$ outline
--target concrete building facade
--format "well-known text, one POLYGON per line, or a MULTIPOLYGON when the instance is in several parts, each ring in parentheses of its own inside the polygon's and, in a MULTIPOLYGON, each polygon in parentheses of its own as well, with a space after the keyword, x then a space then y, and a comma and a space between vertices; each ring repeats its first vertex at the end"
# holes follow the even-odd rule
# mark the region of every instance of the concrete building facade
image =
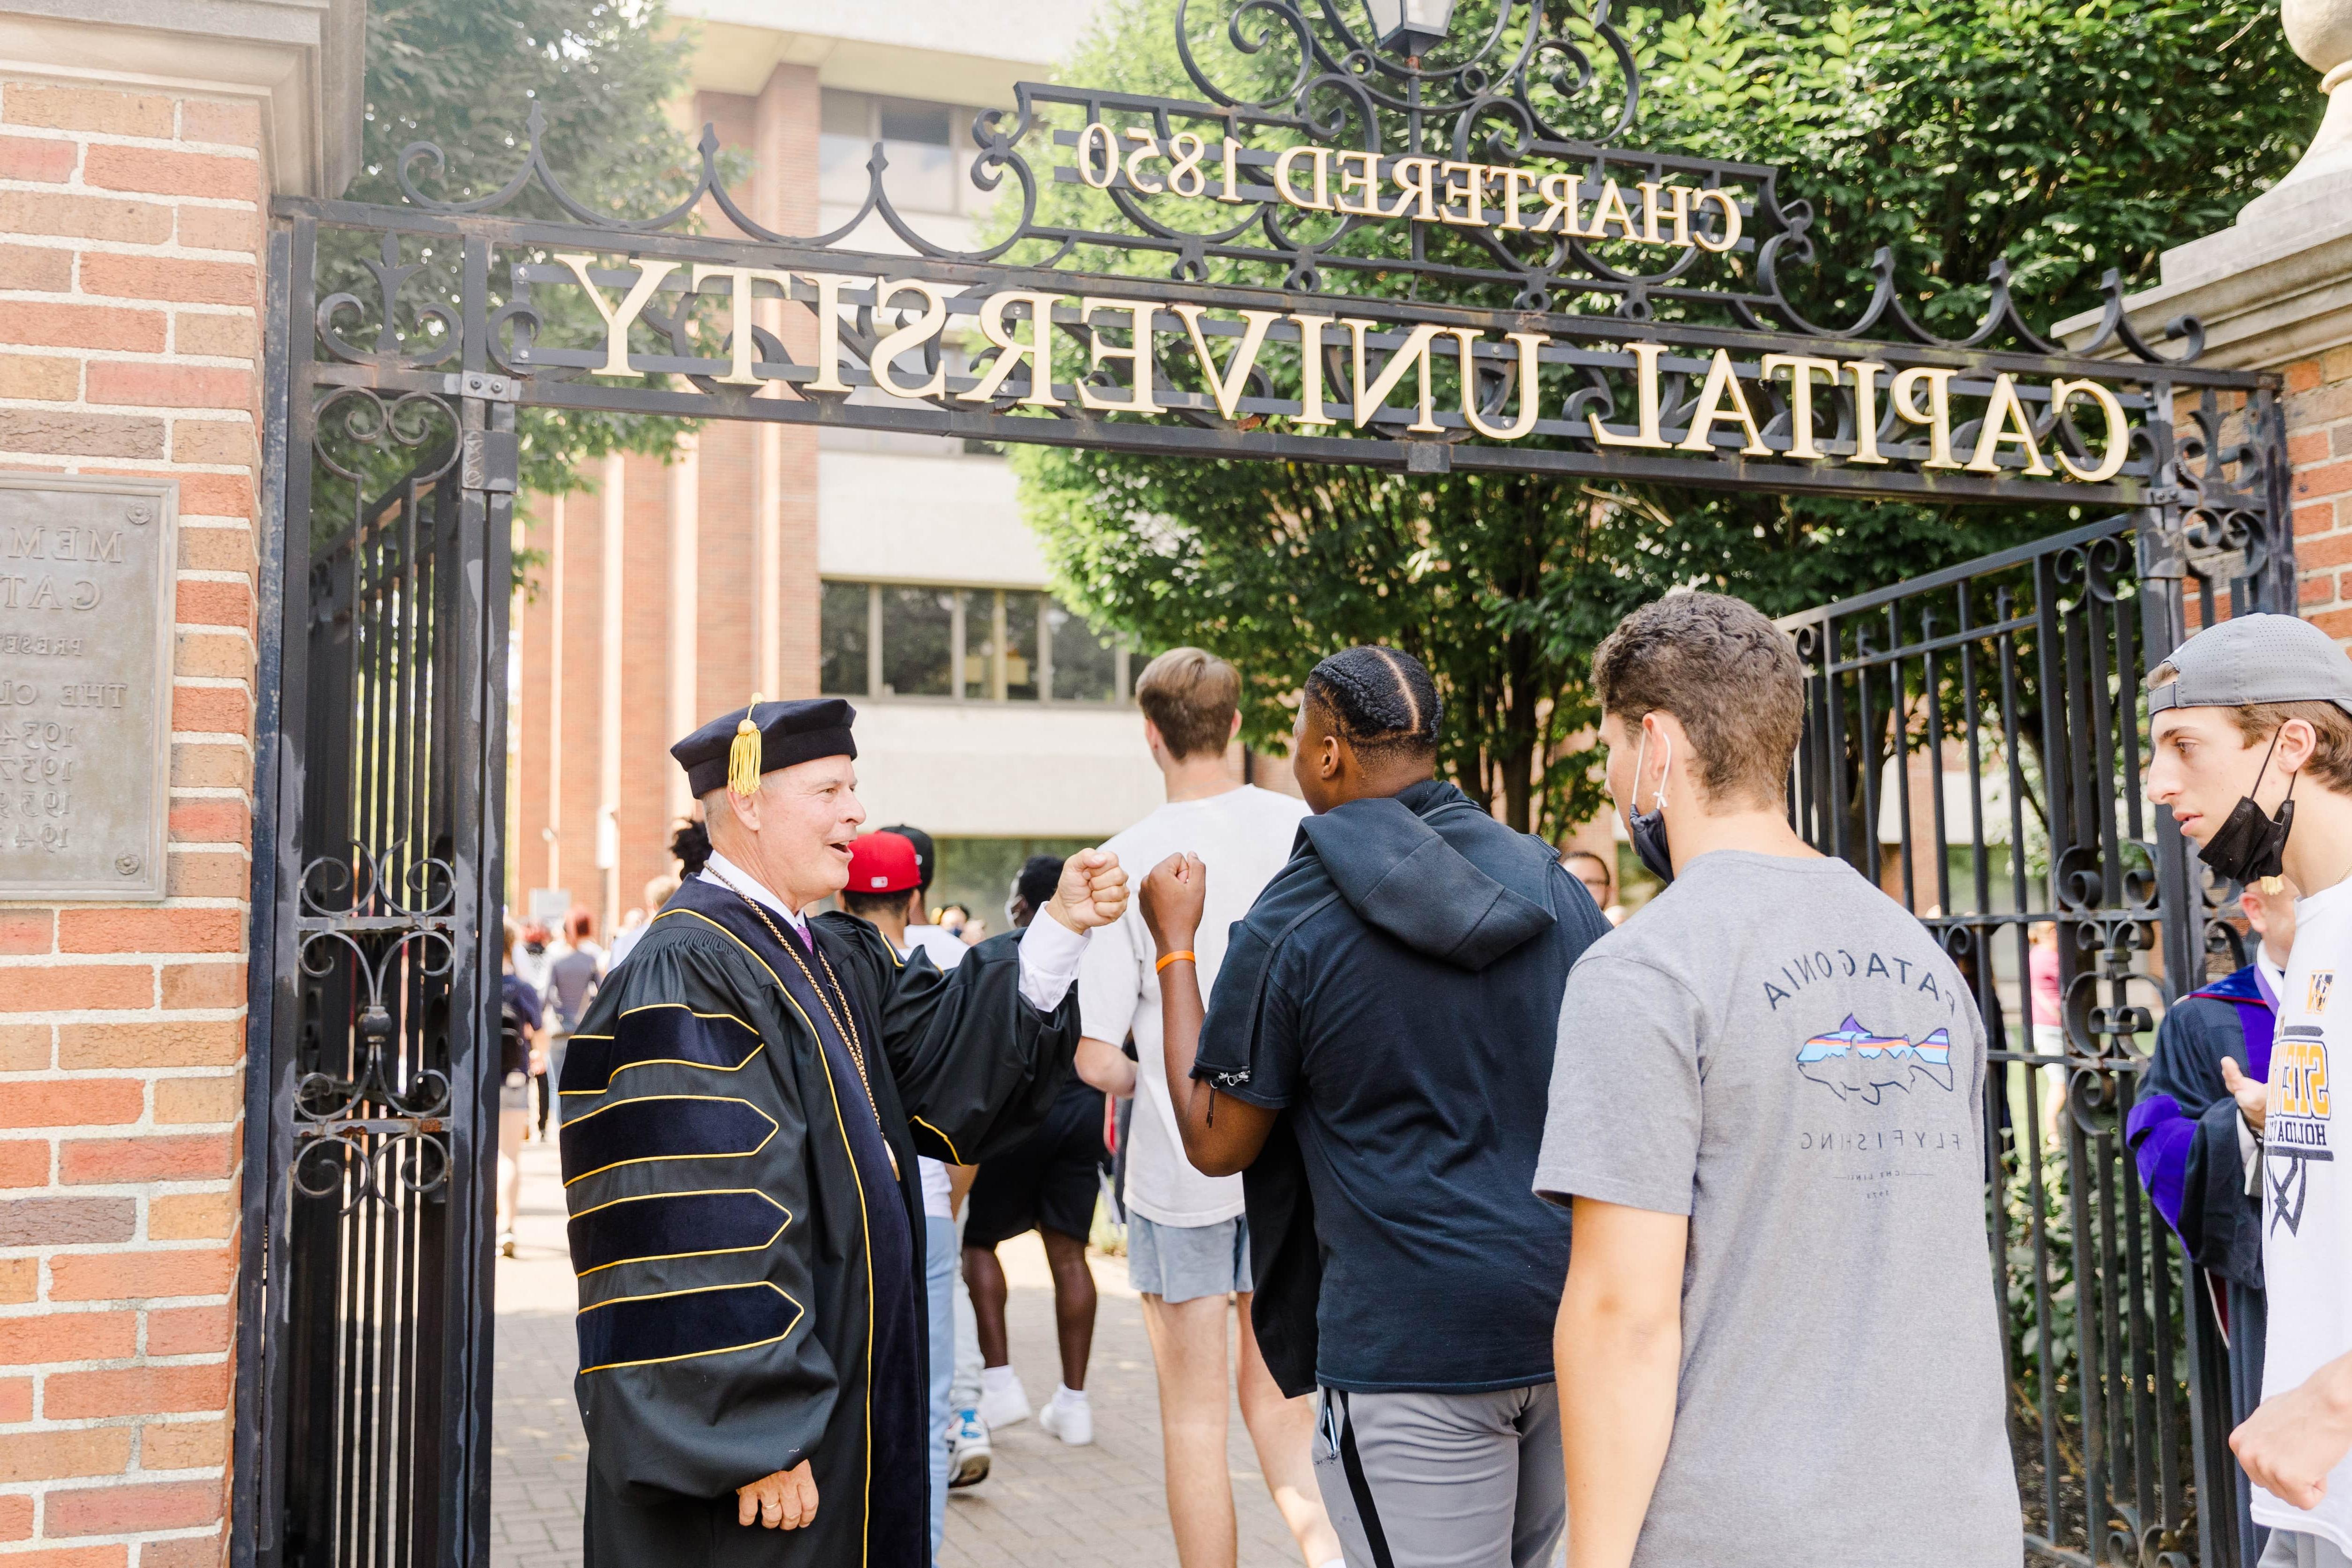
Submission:
MULTIPOLYGON (((1005 872, 1026 850, 1108 837, 1159 803, 1159 788, 1128 693, 1138 653, 1094 632, 1046 593, 1046 566, 1020 513, 1013 475, 1001 454, 937 438, 739 422, 709 425, 688 437, 673 461, 614 457, 588 477, 593 489, 529 500, 523 544, 545 554, 516 611, 512 889, 518 909, 591 908, 606 929, 669 867, 670 827, 692 805, 664 749, 671 739, 760 692, 774 698, 840 693, 858 705, 861 792, 877 825, 908 820, 942 839, 942 894, 993 910, 1005 872)), ((892 203, 934 243, 970 246, 987 198, 971 188, 971 123, 981 108, 1012 106, 1016 80, 1045 79, 1081 33, 1092 0, 1032 0, 994 10, 984 26, 947 0, 805 3, 782 11, 746 0, 681 0, 672 10, 692 31, 694 94, 678 117, 750 155, 743 204, 756 220, 784 234, 826 233, 856 216, 875 142, 886 148, 892 203)), ((907 248, 877 217, 842 245, 889 255, 907 248)))

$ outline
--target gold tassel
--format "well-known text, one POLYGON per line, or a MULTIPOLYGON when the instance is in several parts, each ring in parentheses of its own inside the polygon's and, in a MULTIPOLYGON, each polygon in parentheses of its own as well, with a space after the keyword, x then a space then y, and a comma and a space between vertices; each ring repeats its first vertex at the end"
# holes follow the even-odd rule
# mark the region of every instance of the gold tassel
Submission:
POLYGON ((2260 879, 2261 890, 2268 895, 2275 896, 2283 892, 2284 889, 2283 878, 2274 876, 2266 876, 2260 879))
POLYGON ((754 692, 745 716, 740 722, 730 749, 728 780, 730 791, 738 796, 748 797, 757 793, 760 787, 761 752, 761 738, 752 716, 762 698, 754 692))

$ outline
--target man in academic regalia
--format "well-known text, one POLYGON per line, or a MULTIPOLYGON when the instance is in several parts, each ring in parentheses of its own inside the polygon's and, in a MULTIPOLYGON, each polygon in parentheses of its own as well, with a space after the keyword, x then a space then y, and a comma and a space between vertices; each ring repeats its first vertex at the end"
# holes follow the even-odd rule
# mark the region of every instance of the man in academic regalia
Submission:
MULTIPOLYGON (((2284 888, 2268 891, 2256 882, 2243 889, 2241 903, 2258 944, 2254 962, 2200 990, 2168 1010, 2158 1032, 2155 1053, 2126 1128, 2140 1175, 2158 1210, 2179 1235, 2189 1261, 2210 1277, 2195 1293, 2216 1316, 2227 1344, 2231 1426, 2243 1423, 2261 1402, 2266 1311, 2262 1258, 2262 1208, 2259 1189, 2248 1191, 2243 1149, 2257 1137, 2278 1002, 2294 931, 2294 900, 2284 888), (2250 1126, 2241 1100, 2252 1101, 2255 1121, 2250 1126)), ((2248 1479, 2237 1473, 2241 1563, 2252 1568, 2269 1532, 2252 1521, 2248 1479)))
POLYGON ((584 1529, 588 1568, 680 1564, 918 1568, 928 1563, 926 1325, 917 1154, 968 1164, 1010 1145, 1043 1118, 1069 1072, 1079 1029, 1073 982, 1089 929, 1118 919, 1128 894, 1116 858, 1095 850, 1071 857, 1046 911, 1030 928, 981 943, 948 975, 919 952, 901 961, 873 927, 847 914, 802 912, 843 888, 858 825, 850 705, 836 700, 762 704, 758 699, 671 748, 705 807, 713 854, 667 904, 583 1019, 564 1067, 562 1155, 580 1295, 578 1398, 590 1449, 584 1529))

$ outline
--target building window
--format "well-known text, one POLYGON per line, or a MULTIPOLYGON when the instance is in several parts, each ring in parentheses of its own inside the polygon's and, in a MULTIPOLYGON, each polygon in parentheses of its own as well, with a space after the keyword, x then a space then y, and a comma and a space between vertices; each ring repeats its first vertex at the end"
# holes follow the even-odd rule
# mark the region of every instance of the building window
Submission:
POLYGON ((875 142, 881 142, 887 164, 883 184, 894 206, 902 213, 953 214, 972 211, 991 195, 971 188, 964 169, 976 148, 969 134, 973 110, 944 104, 828 89, 822 93, 819 193, 822 202, 861 205, 868 191, 867 163, 875 142))
POLYGON ((880 682, 873 696, 947 696, 952 693, 961 596, 955 590, 923 587, 891 586, 879 589, 881 630, 879 645, 880 682))
POLYGON ((1056 694, 1069 700, 1111 700, 1123 685, 1119 667, 1124 657, 1111 638, 1095 631, 1078 616, 1049 599, 1045 607, 1056 694))
POLYGON ((826 693, 854 696, 868 695, 870 683, 868 658, 873 643, 869 624, 869 592, 866 584, 831 582, 824 583, 821 614, 821 690, 826 693))
POLYGON ((828 580, 822 585, 821 685, 825 694, 866 697, 923 697, 971 701, 1108 704, 1127 700, 1130 652, 1111 635, 1099 632, 1048 595, 1035 591, 873 584, 828 580))

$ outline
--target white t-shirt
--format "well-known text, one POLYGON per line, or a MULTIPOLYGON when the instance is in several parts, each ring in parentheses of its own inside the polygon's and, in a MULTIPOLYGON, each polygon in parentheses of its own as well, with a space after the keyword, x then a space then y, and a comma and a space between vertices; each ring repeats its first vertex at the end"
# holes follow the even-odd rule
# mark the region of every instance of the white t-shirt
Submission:
MULTIPOLYGON (((1137 1113, 1131 1119, 1127 1152, 1127 1204, 1132 1211, 1161 1225, 1186 1228, 1214 1224, 1242 1214, 1244 1204, 1240 1176, 1204 1176, 1184 1156, 1167 1087, 1155 946, 1135 900, 1119 921, 1096 932, 1079 969, 1079 997, 1083 1035, 1118 1045, 1132 1031, 1139 1058, 1137 1113)), ((1290 854, 1307 807, 1293 797, 1246 785, 1210 798, 1166 805, 1105 844, 1128 871, 1133 889, 1160 860, 1182 850, 1199 855, 1207 867, 1207 903, 1195 942, 1198 978, 1204 998, 1213 987, 1233 923, 1242 918, 1290 854)))
MULTIPOLYGON (((2320 1367, 2352 1351, 2352 1177, 2345 1171, 2352 1152, 2352 1123, 2331 1083, 2329 1066, 2352 1068, 2352 879, 2297 900, 2295 934, 2271 1054, 2262 1157, 2264 1268, 2268 1312, 2263 1395, 2267 1400, 2302 1384, 2320 1367)), ((2315 1510, 2300 1510, 2258 1487, 2252 1492, 2252 1516, 2263 1526, 2322 1537, 2352 1553, 2352 1454, 2330 1471, 2325 1498, 2315 1510)))
POLYGON ((913 925, 906 929, 908 953, 919 949, 928 953, 942 972, 954 968, 971 949, 943 925, 913 925))

